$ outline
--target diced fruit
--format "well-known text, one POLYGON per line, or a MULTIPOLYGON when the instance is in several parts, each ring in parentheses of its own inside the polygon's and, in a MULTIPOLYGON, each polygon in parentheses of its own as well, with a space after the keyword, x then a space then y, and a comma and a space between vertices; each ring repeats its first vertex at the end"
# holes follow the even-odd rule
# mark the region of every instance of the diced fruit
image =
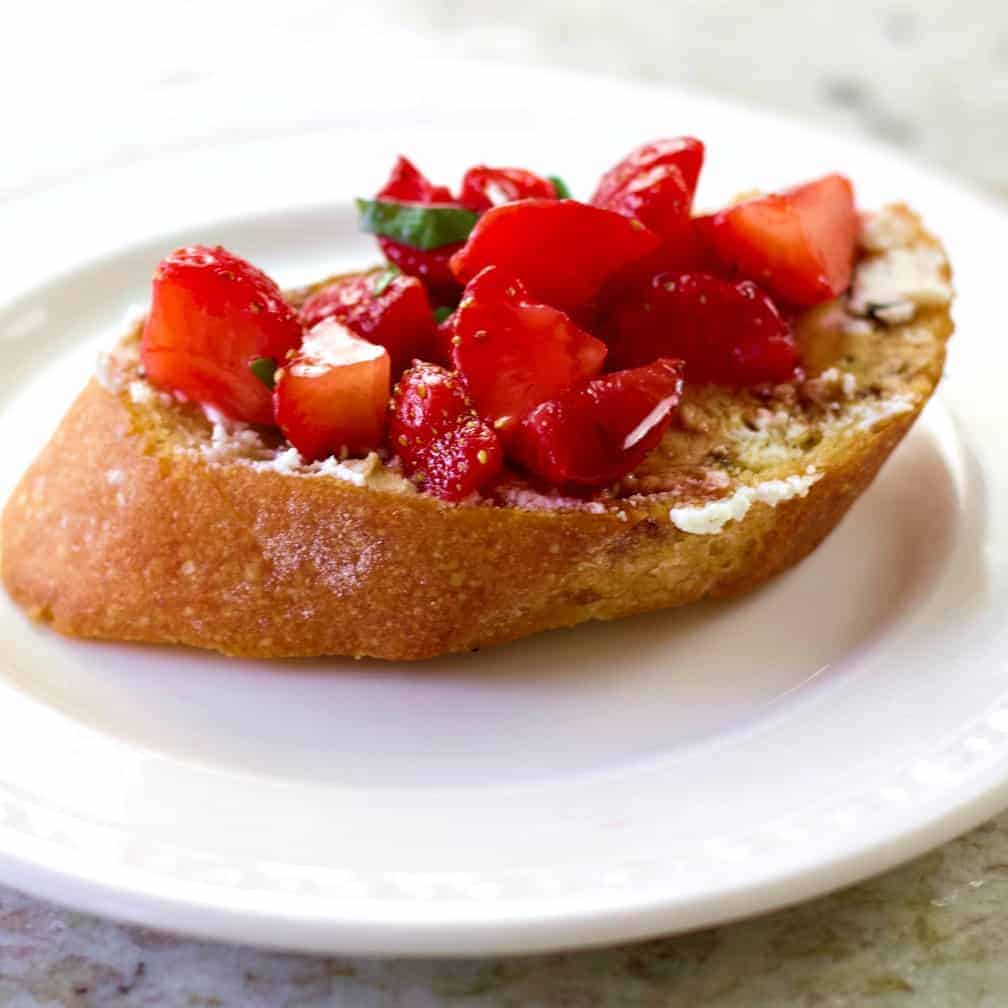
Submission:
POLYGON ((277 371, 274 404, 276 419, 284 435, 306 460, 313 461, 332 455, 362 456, 383 444, 390 390, 390 358, 384 347, 359 338, 334 318, 327 318, 306 333, 300 350, 277 371))
POLYGON ((558 194, 552 181, 529 171, 517 168, 492 168, 482 164, 469 169, 463 178, 458 202, 468 209, 481 213, 500 203, 531 198, 556 199, 558 194))
POLYGON ((384 270, 341 278, 309 297, 301 308, 300 317, 305 328, 310 329, 324 319, 334 318, 360 337, 385 348, 390 353, 392 373, 397 375, 416 357, 426 357, 431 347, 435 328, 433 315, 424 287, 416 278, 384 270))
POLYGON ((457 310, 449 312, 437 325, 433 342, 432 360, 449 368, 453 368, 453 341, 455 334, 455 325, 457 317, 457 310))
POLYGON ((692 196, 688 190, 679 169, 672 164, 659 164, 631 177, 623 187, 614 191, 610 197, 598 205, 628 217, 638 219, 667 242, 680 243, 689 232, 692 196))
POLYGON ((841 294, 849 285, 854 262, 857 221, 853 189, 846 177, 834 174, 787 191, 750 200, 697 220, 702 238, 723 272, 733 277, 754 280, 780 300, 797 307, 808 307, 841 294))
POLYGON ((448 187, 433 184, 423 175, 409 159, 399 156, 386 183, 377 195, 378 198, 410 203, 433 204, 431 203, 453 204, 453 198, 448 187))
POLYGON ((610 284, 615 288, 632 283, 643 276, 650 277, 661 268, 681 270, 701 267, 700 249, 691 220, 692 202, 704 156, 703 144, 690 136, 652 142, 638 148, 603 176, 592 199, 593 204, 640 220, 663 240, 661 246, 639 263, 632 265, 610 284))
MULTIPOLYGON (((378 237, 379 244, 385 257, 407 274, 418 277, 424 284, 433 300, 450 300, 458 296, 459 285, 453 276, 449 264, 450 257, 463 246, 460 241, 425 251, 387 237, 378 237)), ((377 194, 377 199, 428 205, 437 204, 459 207, 447 187, 433 184, 407 159, 400 156, 383 188, 377 194)))
POLYGON ((605 344, 577 327, 563 311, 533 302, 521 281, 501 268, 490 265, 468 284, 457 312, 454 329, 453 359, 477 410, 507 440, 519 421, 534 407, 545 400, 556 397, 581 380, 600 372, 607 352, 605 344))
POLYGON ((511 448, 514 457, 531 472, 556 486, 597 487, 614 483, 637 467, 656 445, 676 415, 682 388, 682 361, 661 359, 642 367, 605 374, 585 382, 556 399, 542 403, 524 419, 511 448))
POLYGON ((462 250, 454 255, 450 264, 457 278, 466 283, 488 266, 495 265, 523 281, 533 299, 569 312, 590 303, 608 277, 655 249, 660 239, 639 222, 609 211, 570 200, 536 199, 504 204, 488 211, 477 224, 462 250))
POLYGON ((691 203, 704 159, 704 144, 695 138, 689 136, 657 140, 638 147, 603 175, 590 202, 599 206, 608 206, 615 195, 626 187, 629 181, 659 166, 672 166, 678 171, 691 203))
POLYGON ((735 386, 791 381, 800 356, 789 326, 768 296, 749 280, 734 284, 705 273, 659 273, 645 284, 629 289, 610 315, 608 330, 611 365, 619 367, 637 367, 659 358, 675 357, 684 360, 686 379, 692 383, 710 382, 735 386))
POLYGON ((278 362, 301 342, 302 330, 293 310, 286 304, 276 283, 255 267, 220 247, 194 245, 177 250, 160 262, 154 275, 151 307, 141 340, 141 360, 147 377, 155 386, 182 394, 190 400, 210 405, 233 419, 260 424, 273 424, 271 392, 249 368, 254 359, 268 358, 278 362))
POLYGON ((419 477, 423 489, 445 500, 460 500, 479 490, 497 476, 502 466, 502 454, 499 441, 493 430, 477 416, 458 376, 434 364, 418 363, 401 376, 392 399, 389 443, 399 456, 408 475, 419 477))
POLYGON ((417 277, 424 285, 432 300, 450 300, 458 297, 461 286, 455 278, 450 267, 450 261, 453 255, 463 247, 463 243, 455 243, 441 247, 424 251, 385 237, 379 237, 378 242, 383 254, 389 262, 394 263, 406 274, 417 277))

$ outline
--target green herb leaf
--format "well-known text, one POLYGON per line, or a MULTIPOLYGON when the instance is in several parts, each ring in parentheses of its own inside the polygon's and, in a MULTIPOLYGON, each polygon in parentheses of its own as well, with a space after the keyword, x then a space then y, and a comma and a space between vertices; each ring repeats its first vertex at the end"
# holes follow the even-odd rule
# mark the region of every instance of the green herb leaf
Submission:
POLYGON ((471 211, 452 206, 410 204, 372 200, 356 199, 360 226, 363 231, 392 239, 422 250, 427 250, 465 240, 477 222, 478 215, 471 211))
POLYGON ((272 358, 266 357, 260 357, 252 360, 249 364, 249 369, 257 379, 258 379, 268 388, 272 390, 275 385, 275 373, 277 369, 276 361, 272 358))
POLYGON ((451 315, 454 309, 448 306, 442 306, 434 309, 433 312, 435 321, 439 324, 451 315))
POLYGON ((558 199, 570 199, 572 194, 569 188, 565 182, 561 177, 555 175, 551 175, 546 178, 552 183, 558 199))
POLYGON ((375 275, 373 288, 373 292, 376 297, 381 295, 395 278, 401 274, 401 269, 394 264, 389 264, 375 275))

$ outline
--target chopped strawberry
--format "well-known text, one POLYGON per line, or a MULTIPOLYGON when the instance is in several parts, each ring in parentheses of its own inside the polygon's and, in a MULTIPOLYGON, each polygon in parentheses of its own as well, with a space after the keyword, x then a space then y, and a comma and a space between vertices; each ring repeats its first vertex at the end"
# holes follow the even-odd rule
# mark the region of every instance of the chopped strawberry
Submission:
POLYGON ((659 164, 645 170, 630 178, 622 188, 616 190, 603 202, 595 204, 628 217, 638 219, 665 241, 675 244, 682 242, 689 234, 692 197, 678 168, 671 164, 659 164))
POLYGON ((387 270, 344 277, 325 287, 307 299, 299 312, 302 323, 307 330, 326 318, 334 318, 362 338, 385 347, 389 353, 393 375, 400 373, 414 357, 426 357, 430 349, 434 333, 434 319, 424 287, 415 277, 403 275, 392 276, 387 270))
POLYGON ((608 301, 611 293, 648 279, 661 270, 684 270, 702 268, 702 246, 697 239, 691 218, 692 202, 704 156, 704 145, 691 136, 656 141, 637 148, 604 175, 591 200, 594 204, 640 220, 663 240, 659 248, 629 267, 608 283, 602 301, 608 301))
POLYGON ((459 500, 480 489, 496 477, 502 467, 502 454, 499 441, 493 430, 477 416, 458 376, 436 365, 419 362, 401 376, 392 399, 389 442, 399 456, 408 474, 422 476, 423 489, 445 500, 459 500))
POLYGON ((453 360, 480 415, 506 437, 532 408, 545 400, 554 398, 581 380, 600 372, 607 352, 605 344, 579 328, 560 310, 532 302, 523 283, 500 267, 490 266, 477 275, 467 286, 458 310, 454 329, 453 360))
POLYGON ((334 318, 327 318, 306 333, 301 347, 275 375, 274 406, 276 419, 284 435, 306 460, 313 461, 335 454, 364 455, 383 443, 390 387, 390 358, 384 347, 359 338, 334 318))
POLYGON ((695 138, 686 136, 654 141, 638 147, 603 175, 590 202, 598 206, 609 206, 618 193, 625 189, 629 182, 660 166, 670 166, 677 170, 690 202, 695 192, 704 157, 704 144, 695 138))
POLYGON ((409 159, 399 155, 388 179, 378 194, 378 198, 402 202, 429 204, 435 203, 452 204, 454 200, 448 187, 436 185, 430 182, 409 159))
POLYGON ((844 176, 833 174, 787 191, 750 200, 697 220, 701 235, 721 270, 733 277, 754 280, 782 301, 798 307, 810 306, 840 295, 849 285, 854 261, 857 219, 852 185, 844 176))
POLYGON ((279 363, 301 341, 302 329, 276 284, 260 270, 222 248, 196 245, 178 249, 159 263, 154 276, 151 307, 141 340, 141 360, 147 377, 155 386, 182 394, 190 400, 210 405, 236 420, 262 424, 274 423, 270 391, 250 370, 251 362, 264 357, 279 363))
POLYGON ((739 386, 792 380, 799 358, 797 347, 788 325, 768 296, 749 280, 734 284, 705 273, 658 273, 646 283, 627 290, 611 314, 608 329, 611 363, 619 367, 638 367, 663 356, 683 359, 687 380, 739 386))
POLYGON ((463 178, 458 202, 464 207, 480 214, 501 203, 531 198, 555 199, 557 195, 553 182, 524 169, 514 168, 492 168, 482 164, 469 169, 463 178))
POLYGON ((539 404, 523 421, 511 448, 514 457, 531 472, 557 486, 596 487, 614 483, 633 470, 657 444, 677 413, 682 387, 682 361, 660 359, 643 367, 610 373, 588 380, 556 399, 539 404))
POLYGON ((449 368, 453 368, 453 340, 455 336, 455 325, 458 313, 456 309, 441 320, 437 325, 432 345, 433 349, 431 356, 432 360, 449 368))
MULTIPOLYGON (((386 237, 379 237, 378 241, 384 255, 405 273, 421 280, 434 300, 449 300, 458 296, 459 286, 450 269, 449 262, 453 254, 461 248, 463 243, 458 242, 432 249, 422 250, 386 237)), ((458 205, 447 187, 433 184, 405 157, 399 156, 387 181, 377 195, 382 200, 407 203, 458 205)))
POLYGON ((615 213, 572 200, 533 199, 495 206, 478 221, 463 249, 454 255, 450 266, 458 279, 467 283, 487 266, 496 265, 523 281, 533 299, 569 312, 590 303, 608 277, 656 248, 660 240, 639 221, 629 220, 615 213))

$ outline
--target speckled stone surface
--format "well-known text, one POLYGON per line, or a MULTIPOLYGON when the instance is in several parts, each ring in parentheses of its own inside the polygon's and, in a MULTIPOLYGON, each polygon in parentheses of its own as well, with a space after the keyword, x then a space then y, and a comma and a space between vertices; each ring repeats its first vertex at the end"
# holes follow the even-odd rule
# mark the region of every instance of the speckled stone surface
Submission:
MULTIPOLYGON (((869 1004, 878 1008, 998 1008, 1008 1003, 1008 813, 958 840, 883 877, 800 907, 717 929, 624 947, 520 959, 459 962, 319 959, 207 944, 107 922, 0 888, 0 1007, 9 1008, 136 1006, 247 1008, 579 1006, 839 1008, 869 1004)), ((396 46, 580 68, 689 86, 884 140, 989 192, 1008 198, 1008 6, 1001 0, 847 2, 780 0, 775 3, 638 0, 632 5, 595 0, 474 0, 375 0, 339 4, 292 0, 264 34, 247 3, 173 4, 173 21, 159 24, 160 49, 150 49, 149 14, 141 5, 89 3, 76 16, 107 6, 105 21, 130 34, 107 35, 105 58, 76 31, 50 32, 56 5, 41 0, 19 8, 6 36, 24 41, 4 56, 8 74, 20 74, 17 59, 51 68, 55 51, 63 68, 86 57, 88 72, 77 81, 81 89, 104 66, 116 74, 118 54, 132 54, 152 87, 189 86, 206 68, 215 35, 224 31, 245 55, 257 43, 265 54, 328 30, 382 41, 387 66, 396 46), (179 25, 198 15, 201 32, 184 34, 179 25)), ((46 143, 73 139, 60 160, 86 155, 80 123, 58 123, 60 100, 40 95, 17 109, 28 145, 15 146, 0 173, 0 201, 54 163, 46 143)))

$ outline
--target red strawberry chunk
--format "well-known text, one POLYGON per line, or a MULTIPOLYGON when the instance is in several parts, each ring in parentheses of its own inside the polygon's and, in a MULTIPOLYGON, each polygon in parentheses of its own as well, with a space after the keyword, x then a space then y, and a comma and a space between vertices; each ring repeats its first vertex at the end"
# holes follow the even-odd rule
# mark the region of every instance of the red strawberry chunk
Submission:
POLYGON ((576 383, 600 372, 607 352, 605 344, 577 327, 563 311, 531 301, 523 283, 499 267, 489 266, 468 284, 459 307, 454 327, 453 360, 465 383, 477 411, 507 439, 523 416, 544 400, 556 397, 576 383))
POLYGON ((660 239, 639 222, 612 212, 572 200, 531 199, 494 207, 479 220, 464 247, 450 261, 457 279, 467 283, 488 266, 495 265, 522 280, 534 300, 570 312, 591 302, 607 279, 632 262, 654 250, 660 239))
POLYGON ((481 213, 501 203, 530 198, 541 198, 554 199, 557 195, 553 183, 549 180, 524 169, 516 168, 492 168, 482 164, 469 169, 463 178, 458 203, 474 212, 481 213))
MULTIPOLYGON (((452 274, 449 264, 451 258, 464 244, 456 243, 428 250, 422 250, 386 237, 379 237, 378 242, 385 257, 408 275, 417 277, 424 285, 434 301, 452 300, 458 296, 460 286, 452 274)), ((397 202, 458 206, 447 187, 433 184, 405 157, 399 156, 387 181, 377 195, 379 199, 397 202)))
POLYGON ((613 310, 609 320, 610 361, 616 367, 635 367, 664 356, 683 359, 687 379, 692 382, 711 382, 735 386, 791 381, 800 356, 789 326, 768 296, 749 280, 734 284, 705 273, 658 273, 646 283, 625 292, 623 299, 613 310))
POLYGON ((362 456, 382 445, 384 438, 390 389, 390 359, 385 348, 359 338, 335 319, 330 318, 322 321, 305 335, 301 348, 276 374, 274 401, 276 419, 284 435, 306 460, 313 461, 332 455, 362 456))
POLYGON ((631 177, 623 187, 614 191, 605 201, 595 204, 626 216, 638 219, 667 242, 677 244, 685 239, 689 232, 692 195, 688 189, 680 171, 674 164, 659 164, 631 177))
POLYGON ((629 182, 659 166, 670 166, 676 169, 691 202, 696 189, 704 158, 704 144, 696 138, 686 136, 658 140, 643 145, 634 150, 603 175, 591 200, 594 205, 608 206, 616 194, 625 189, 629 182))
POLYGON ((389 442, 401 459, 407 474, 421 477, 423 489, 445 500, 458 501, 476 492, 497 477, 502 465, 502 454, 499 440, 493 430, 477 416, 458 376, 437 365, 420 362, 404 373, 396 387, 392 400, 389 442))
POLYGON ((301 308, 300 317, 305 328, 309 329, 325 318, 334 318, 362 338, 385 347, 389 354, 393 374, 399 374, 414 357, 426 357, 430 349, 434 333, 434 321, 431 308, 423 285, 414 277, 401 275, 391 278, 383 271, 341 278, 310 297, 301 308))
POLYGON ((437 324, 433 344, 433 351, 430 359, 435 363, 441 364, 451 369, 453 365, 453 342, 455 335, 455 323, 458 315, 457 309, 437 324))
POLYGON ((450 259, 463 247, 464 243, 458 242, 427 250, 422 250, 380 235, 378 242, 383 254, 389 262, 399 267, 403 273, 418 278, 423 284, 433 301, 452 301, 458 297, 461 286, 455 278, 450 267, 450 259))
POLYGON ((722 272, 733 277, 754 280, 777 298, 796 307, 810 306, 840 295, 849 285, 854 262, 857 219, 852 185, 844 176, 834 174, 787 191, 744 202, 696 221, 704 241, 722 272))
POLYGON ((597 487, 614 483, 637 467, 657 444, 677 413, 682 387, 682 361, 660 359, 642 367, 605 374, 584 382, 558 398, 540 404, 524 419, 511 448, 514 457, 532 473, 556 486, 597 487))
POLYGON ((288 351, 300 343, 302 330, 292 309, 286 304, 276 283, 255 267, 222 248, 196 245, 178 249, 159 263, 154 277, 151 307, 141 340, 141 360, 147 377, 155 386, 184 395, 189 400, 211 405, 233 419, 260 424, 273 424, 271 391, 248 369, 251 361, 265 357, 281 363, 288 351))
POLYGON ((433 184, 421 173, 411 161, 400 155, 397 159, 387 181, 377 195, 379 199, 427 204, 432 203, 453 204, 453 199, 448 187, 433 184))

